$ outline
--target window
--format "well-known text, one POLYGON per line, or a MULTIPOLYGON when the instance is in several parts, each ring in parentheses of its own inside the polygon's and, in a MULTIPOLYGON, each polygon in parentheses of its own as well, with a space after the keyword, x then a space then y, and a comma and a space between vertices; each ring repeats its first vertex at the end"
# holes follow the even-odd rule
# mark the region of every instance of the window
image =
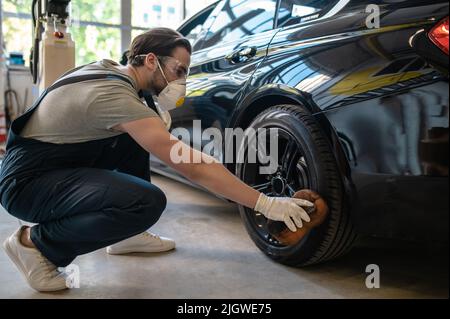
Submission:
POLYGON ((194 15, 203 9, 216 2, 218 1, 216 0, 186 0, 186 17, 190 17, 194 15))
POLYGON ((225 4, 218 15, 207 33, 203 47, 204 48, 213 46, 220 42, 225 42, 234 41, 244 37, 267 31, 273 29, 276 6, 276 0, 228 0, 225 4))
POLYGON ((185 36, 188 40, 189 40, 192 46, 195 47, 195 44, 199 37, 203 29, 202 25, 200 24, 196 26, 185 36))
POLYGON ((76 65, 81 65, 89 63, 105 58, 119 60, 121 55, 121 34, 120 25, 121 17, 120 12, 121 8, 120 1, 114 0, 105 0, 101 1, 89 0, 72 0, 72 10, 71 17, 73 21, 70 31, 76 44, 76 65))
POLYGON ((168 0, 164 1, 158 0, 132 0, 132 26, 140 28, 161 27, 167 27, 176 28, 180 25, 184 15, 183 6, 183 0, 168 0))
MULTIPOLYGON (((71 0, 71 16, 72 24, 69 30, 76 44, 76 64, 80 65, 104 58, 111 58, 118 61, 125 50, 127 50, 133 38, 152 27, 164 26, 176 29, 181 23, 186 15, 191 16, 217 0, 186 0, 186 7, 183 6, 183 0, 71 0)), ((0 0, 2 12, 2 36, 7 52, 22 52, 28 66, 29 58, 32 45, 32 35, 33 31, 31 19, 31 8, 32 0, 0 0)))
POLYGON ((209 9, 203 11, 187 21, 187 22, 179 31, 191 42, 194 52, 201 47, 201 41, 205 34, 205 30, 209 29, 214 21, 217 14, 215 13, 217 7, 220 12, 220 5, 216 4, 212 6, 205 6, 209 9))
POLYGON ((3 10, 7 12, 24 13, 28 13, 31 7, 32 1, 33 0, 2 0, 3 4, 2 3, 3 9, 3 10))
POLYGON ((120 25, 121 21, 121 17, 120 13, 121 9, 121 0, 104 0, 100 1, 90 0, 71 0, 71 15, 73 20, 78 21, 97 22, 105 24, 116 25, 120 25))
POLYGON ((133 39, 144 32, 143 30, 135 29, 133 29, 132 32, 131 38, 133 39))
MULTIPOLYGON (((72 10, 71 14, 72 26, 68 29, 76 43, 76 64, 79 65, 89 63, 102 58, 108 58, 117 59, 121 56, 120 11, 120 1, 114 0, 104 0, 100 2, 95 0, 71 0, 72 10)), ((7 52, 21 52, 24 56, 27 66, 29 63, 29 58, 32 45, 32 36, 33 30, 31 16, 31 10, 32 0, 1 0, 3 13, 2 29, 5 45, 7 52)))
POLYGON ((18 52, 23 53, 26 65, 29 65, 29 61, 32 39, 32 27, 31 16, 27 16, 31 7, 32 0, 0 0, 2 3, 3 16, 2 14, 3 21, 1 21, 3 34, 4 46, 7 48, 7 52, 18 52))
POLYGON ((118 61, 121 55, 121 36, 120 29, 116 28, 112 28, 100 27, 92 25, 86 25, 84 26, 80 26, 71 29, 72 36, 76 44, 76 65, 84 65, 104 58, 111 59, 118 61))
POLYGON ((337 3, 337 1, 327 0, 281 0, 280 9, 278 15, 278 27, 284 27, 308 21, 319 18, 322 14, 337 3))
POLYGON ((29 65, 30 52, 31 48, 32 38, 32 25, 31 20, 26 19, 12 18, 5 18, 2 26, 3 30, 4 40, 4 44, 10 53, 14 52, 23 53, 24 55, 25 64, 29 65))

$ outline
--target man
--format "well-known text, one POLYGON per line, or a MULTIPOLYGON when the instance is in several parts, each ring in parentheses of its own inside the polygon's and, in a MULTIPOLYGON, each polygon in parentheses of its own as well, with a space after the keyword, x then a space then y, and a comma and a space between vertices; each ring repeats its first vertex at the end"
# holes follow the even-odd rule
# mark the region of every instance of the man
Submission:
POLYGON ((175 248, 174 241, 150 234, 146 231, 157 222, 166 207, 166 198, 163 192, 150 182, 149 153, 153 154, 192 181, 215 193, 259 212, 270 219, 285 222, 292 232, 303 226, 303 221, 309 222, 310 218, 302 207, 312 207, 312 203, 303 200, 282 198, 270 198, 246 185, 229 172, 225 167, 213 159, 172 138, 165 125, 156 112, 143 103, 139 97, 139 92, 146 91, 158 97, 158 103, 167 110, 183 101, 190 62, 191 46, 187 39, 171 29, 155 28, 137 37, 131 45, 128 65, 124 66, 105 60, 79 68, 64 76, 45 92, 30 110, 13 123, 8 141, 7 152, 0 174, 0 201, 12 216, 38 225, 31 228, 22 227, 4 242, 4 248, 31 287, 39 291, 55 291, 66 289, 65 279, 57 267, 66 267, 78 256, 106 247, 109 254, 165 251, 175 248), (176 146, 202 159, 201 164, 173 163, 170 157, 171 149, 176 146))

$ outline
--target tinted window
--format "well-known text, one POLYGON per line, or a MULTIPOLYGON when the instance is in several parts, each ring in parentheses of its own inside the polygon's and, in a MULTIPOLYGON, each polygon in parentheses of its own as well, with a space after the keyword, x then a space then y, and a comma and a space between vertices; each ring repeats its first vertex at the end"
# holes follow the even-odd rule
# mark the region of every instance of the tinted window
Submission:
POLYGON ((222 42, 234 41, 250 35, 256 34, 273 29, 276 6, 276 0, 228 0, 224 5, 222 9, 218 14, 207 34, 204 40, 203 48, 207 48, 222 42))
POLYGON ((304 22, 318 18, 332 8, 338 1, 334 0, 281 0, 281 4, 278 17, 278 27, 283 27, 304 22))
POLYGON ((195 16, 185 25, 179 30, 191 43, 193 47, 194 51, 200 48, 200 43, 203 36, 203 31, 209 29, 210 25, 216 19, 212 14, 215 8, 216 7, 211 7, 201 14, 195 16))

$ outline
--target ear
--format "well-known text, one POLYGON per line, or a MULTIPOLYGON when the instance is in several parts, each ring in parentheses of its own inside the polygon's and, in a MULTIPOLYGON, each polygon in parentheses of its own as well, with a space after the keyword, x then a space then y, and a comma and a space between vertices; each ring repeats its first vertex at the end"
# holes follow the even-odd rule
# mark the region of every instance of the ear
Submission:
POLYGON ((152 71, 155 71, 157 68, 157 56, 155 54, 151 53, 149 54, 148 54, 145 60, 145 66, 152 71))

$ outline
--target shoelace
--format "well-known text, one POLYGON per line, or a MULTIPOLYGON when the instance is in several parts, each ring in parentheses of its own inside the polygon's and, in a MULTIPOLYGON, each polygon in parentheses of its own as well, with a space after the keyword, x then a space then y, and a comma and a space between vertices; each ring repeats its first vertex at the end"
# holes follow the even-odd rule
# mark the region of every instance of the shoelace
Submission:
POLYGON ((61 275, 61 273, 56 266, 51 263, 46 257, 41 254, 39 257, 39 263, 42 265, 46 266, 47 269, 48 267, 48 272, 46 276, 48 278, 55 277, 61 275))
POLYGON ((156 235, 151 233, 146 232, 144 233, 143 234, 144 237, 148 237, 154 239, 158 239, 158 240, 162 239, 160 237, 156 235))

